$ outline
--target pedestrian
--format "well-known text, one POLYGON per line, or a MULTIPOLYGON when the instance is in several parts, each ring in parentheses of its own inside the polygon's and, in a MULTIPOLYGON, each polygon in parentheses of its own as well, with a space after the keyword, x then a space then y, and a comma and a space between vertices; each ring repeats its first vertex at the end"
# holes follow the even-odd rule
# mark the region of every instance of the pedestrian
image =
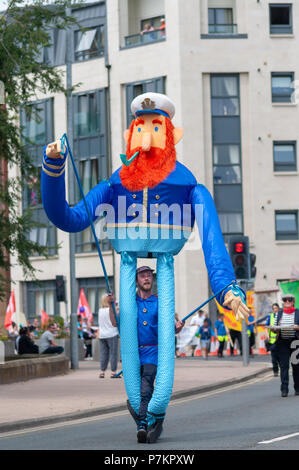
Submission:
POLYGON ((215 334, 212 328, 209 324, 209 319, 205 317, 203 324, 204 325, 199 328, 197 335, 200 337, 200 341, 202 353, 202 357, 204 357, 207 361, 208 357, 208 353, 210 348, 211 338, 215 336, 215 334))
MULTIPOLYGON (((279 374, 279 360, 277 352, 277 347, 276 343, 277 335, 274 331, 269 330, 269 337, 268 341, 266 345, 271 354, 272 365, 273 371, 274 376, 277 377, 279 374)), ((266 320, 266 325, 269 326, 275 325, 276 320, 278 312, 280 309, 278 304, 274 303, 272 306, 272 311, 268 316, 266 320)))
POLYGON ((21 327, 19 331, 19 335, 18 346, 17 350, 20 355, 25 354, 39 354, 39 349, 32 339, 30 331, 31 330, 27 327, 21 327))
POLYGON ((224 322, 224 314, 220 313, 218 313, 218 317, 216 321, 214 326, 215 328, 215 334, 219 343, 218 352, 217 354, 219 358, 223 358, 223 351, 228 338, 224 322))
POLYGON ((198 329, 203 325, 204 319, 204 312, 203 310, 199 310, 196 315, 194 315, 190 322, 190 327, 196 326, 194 327, 196 327, 194 335, 190 345, 191 347, 191 355, 193 358, 195 350, 200 346, 200 340, 197 335, 198 329))
MULTIPOLYGON (((279 310, 276 317, 275 326, 280 326, 282 329, 278 329, 276 343, 277 354, 280 367, 281 389, 281 397, 288 397, 289 387, 289 367, 291 355, 295 352, 296 345, 294 343, 296 339, 299 339, 299 309, 295 309, 295 297, 291 294, 284 294, 282 298, 283 302, 283 309, 279 310)), ((298 360, 292 362, 292 367, 293 379, 294 383, 295 395, 299 395, 299 365, 298 360)), ((271 330, 276 333, 275 329, 271 330)))
POLYGON ((252 310, 250 308, 250 314, 248 317, 247 327, 247 331, 249 339, 249 354, 252 358, 254 356, 253 349, 253 348, 255 344, 255 325, 256 323, 255 318, 252 314, 252 310))
POLYGON ((119 342, 119 333, 116 324, 111 324, 109 309, 110 311, 110 298, 108 294, 103 294, 101 301, 101 307, 98 313, 99 336, 100 348, 100 373, 99 378, 105 378, 105 372, 108 366, 110 360, 111 378, 121 377, 117 375, 118 356, 119 342))
POLYGON ((93 330, 91 326, 91 322, 87 322, 87 324, 86 328, 83 329, 83 335, 84 345, 86 349, 85 352, 85 359, 87 360, 88 358, 92 359, 92 340, 96 338, 96 335, 93 330))
POLYGON ((229 330, 229 334, 231 339, 230 348, 230 352, 231 356, 234 356, 234 351, 235 343, 238 342, 241 356, 242 354, 242 336, 241 331, 240 331, 230 328, 229 330))
MULTIPOLYGON (((153 429, 148 432, 147 425, 147 412, 148 406, 154 391, 154 384, 157 372, 158 356, 158 297, 152 294, 154 277, 153 276, 153 270, 147 266, 138 267, 136 274, 137 290, 136 299, 138 311, 138 317, 137 321, 140 365, 141 387, 141 398, 138 416, 135 416, 133 411, 128 403, 130 411, 137 423, 137 439, 139 443, 150 442, 155 442, 162 432, 163 418, 157 420, 153 429)), ((174 323, 175 333, 179 333, 185 324, 181 321, 176 322, 174 317, 174 323)), ((111 322, 115 325, 116 321, 113 315, 112 309, 110 307, 110 314, 111 322)), ((110 304, 113 297, 111 295, 110 304)))
POLYGON ((54 323, 50 323, 47 327, 47 329, 42 335, 40 339, 39 348, 40 354, 59 354, 63 353, 64 349, 64 348, 60 346, 54 341, 56 329, 56 324, 54 323))
MULTIPOLYGON (((78 314, 77 321, 78 338, 82 339, 83 337, 83 331, 82 322, 82 318, 81 314, 78 314)), ((81 306, 79 311, 81 312, 79 313, 84 313, 85 310, 84 307, 81 306)))

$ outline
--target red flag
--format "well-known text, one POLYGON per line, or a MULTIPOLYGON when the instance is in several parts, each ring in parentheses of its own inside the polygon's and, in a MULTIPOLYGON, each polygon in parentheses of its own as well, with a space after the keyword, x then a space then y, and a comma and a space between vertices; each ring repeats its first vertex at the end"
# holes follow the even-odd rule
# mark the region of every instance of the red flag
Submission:
POLYGON ((15 303, 15 299, 14 290, 12 290, 9 300, 4 321, 4 327, 7 329, 11 326, 13 321, 13 317, 16 312, 15 303))
POLYGON ((44 310, 42 308, 41 313, 41 326, 43 327, 47 325, 50 319, 50 318, 44 310))
POLYGON ((79 316, 80 314, 82 318, 86 318, 88 321, 92 321, 93 320, 93 316, 90 308, 85 295, 83 288, 81 288, 79 300, 78 304, 77 313, 79 316))

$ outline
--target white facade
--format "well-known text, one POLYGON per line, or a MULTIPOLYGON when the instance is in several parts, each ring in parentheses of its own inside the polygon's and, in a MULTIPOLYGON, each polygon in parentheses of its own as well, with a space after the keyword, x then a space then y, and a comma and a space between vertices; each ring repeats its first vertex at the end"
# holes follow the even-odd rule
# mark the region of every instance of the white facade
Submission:
MULTIPOLYGON (((256 291, 264 292, 277 290, 277 280, 290 279, 292 266, 299 268, 299 240, 275 240, 275 210, 299 210, 299 171, 283 172, 273 172, 273 141, 298 141, 299 106, 295 103, 271 103, 271 72, 294 72, 295 79, 299 77, 298 34, 299 4, 292 2, 293 34, 271 35, 269 31, 269 2, 252 0, 168 0, 160 1, 138 0, 107 0, 108 54, 110 66, 111 140, 112 170, 116 170, 120 165, 119 154, 125 150, 123 135, 126 125, 126 106, 125 85, 132 82, 143 81, 158 77, 165 77, 166 92, 176 105, 174 124, 184 128, 184 138, 177 147, 178 160, 187 166, 194 174, 199 182, 205 184, 213 195, 213 173, 212 148, 210 74, 240 74, 240 109, 242 160, 242 176, 244 234, 249 236, 252 251, 257 257, 256 291), (167 36, 165 40, 127 48, 123 46, 125 36, 136 34, 141 20, 162 15, 166 18, 167 36), (208 37, 208 8, 233 8, 237 34, 222 38, 208 37)), ((194 249, 190 241, 175 259, 176 291, 176 310, 182 318, 209 296, 208 281, 202 251, 194 249)), ((42 280, 54 280, 57 273, 66 277, 67 296, 70 300, 69 281, 69 235, 58 229, 58 242, 62 247, 52 260, 34 259, 33 264, 39 271, 36 276, 42 280)), ((77 92, 109 87, 108 74, 104 57, 73 64, 73 83, 82 82, 77 92)), ((83 278, 103 276, 97 253, 76 255, 76 278, 83 278)), ((54 101, 54 115, 55 137, 60 137, 66 130, 66 103, 63 95, 56 95, 54 101)), ((12 270, 12 278, 15 282, 17 310, 26 311, 23 284, 22 270, 15 264, 12 270)), ((109 276, 114 276, 117 296, 119 280, 119 256, 111 252, 103 252, 109 276)), ((154 260, 139 260, 139 265, 144 264, 155 266, 154 260)), ((62 302, 60 313, 66 316, 65 306, 62 302)), ((290 3, 276 0, 270 4, 290 3)))

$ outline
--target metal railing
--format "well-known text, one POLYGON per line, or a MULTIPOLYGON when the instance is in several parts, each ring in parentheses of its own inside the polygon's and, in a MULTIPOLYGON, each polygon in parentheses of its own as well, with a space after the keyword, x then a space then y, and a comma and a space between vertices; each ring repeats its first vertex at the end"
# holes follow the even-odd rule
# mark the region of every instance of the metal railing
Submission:
POLYGON ((127 36, 125 38, 125 46, 132 46, 142 44, 147 44, 149 43, 166 39, 166 31, 164 30, 152 30, 154 31, 144 32, 142 35, 141 33, 127 36))

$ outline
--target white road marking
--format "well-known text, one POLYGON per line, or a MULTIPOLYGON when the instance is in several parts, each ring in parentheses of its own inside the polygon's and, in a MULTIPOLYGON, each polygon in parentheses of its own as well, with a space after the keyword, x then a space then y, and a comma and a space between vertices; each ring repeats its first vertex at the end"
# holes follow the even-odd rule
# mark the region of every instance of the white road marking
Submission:
POLYGON ((270 444, 276 442, 282 441, 288 439, 299 436, 299 432, 298 432, 296 433, 295 433, 283 436, 269 440, 265 441, 258 442, 258 444, 270 444))
MULTIPOLYGON (((121 411, 92 417, 88 418, 83 418, 75 420, 63 422, 47 425, 43 425, 36 427, 29 428, 22 430, 18 430, 2 433, 0 433, 0 439, 42 431, 55 429, 68 426, 74 426, 79 424, 83 424, 95 421, 102 421, 106 419, 112 418, 129 414, 130 413, 126 410, 121 411)), ((267 381, 273 378, 273 374, 269 374, 264 376, 255 378, 249 381, 208 392, 204 394, 200 394, 175 400, 170 402, 168 406, 174 406, 180 404, 189 402, 195 400, 197 400, 219 394, 228 391, 244 387, 262 381, 267 381)))

